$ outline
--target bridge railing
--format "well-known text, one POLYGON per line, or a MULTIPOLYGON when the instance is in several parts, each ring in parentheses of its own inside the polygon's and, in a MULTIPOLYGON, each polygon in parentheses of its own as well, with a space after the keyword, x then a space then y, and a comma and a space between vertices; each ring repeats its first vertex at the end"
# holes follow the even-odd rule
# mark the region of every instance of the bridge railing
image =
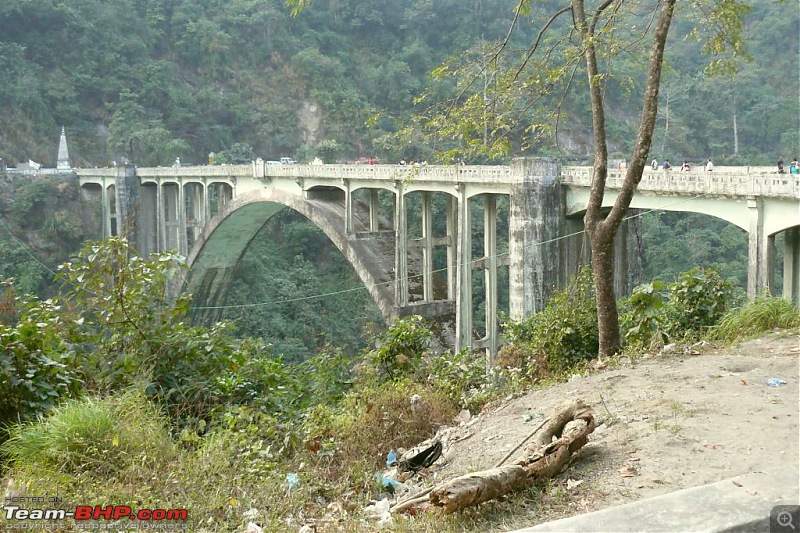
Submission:
MULTIPOLYGON (((637 190, 642 191, 707 194, 723 196, 758 196, 800 198, 800 175, 779 174, 771 167, 717 167, 712 173, 699 170, 684 172, 673 170, 646 170, 637 190)), ((591 185, 593 169, 589 167, 562 167, 562 181, 567 184, 587 187, 591 185)), ((609 171, 606 186, 611 189, 620 189, 624 182, 625 172, 620 170, 609 171)))
POLYGON ((474 183, 508 183, 513 175, 509 166, 481 166, 399 165, 264 165, 264 177, 328 178, 339 179, 385 181, 408 180, 461 183, 465 182, 474 183))

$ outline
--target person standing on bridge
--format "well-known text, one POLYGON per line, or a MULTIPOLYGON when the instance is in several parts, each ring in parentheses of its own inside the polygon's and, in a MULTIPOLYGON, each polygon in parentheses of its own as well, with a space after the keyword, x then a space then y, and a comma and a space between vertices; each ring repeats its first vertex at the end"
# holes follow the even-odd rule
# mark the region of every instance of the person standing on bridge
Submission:
POLYGON ((652 162, 651 160, 651 169, 654 170, 658 170, 659 166, 659 164, 656 158, 653 158, 652 162))
POLYGON ((800 174, 800 163, 798 163, 798 160, 796 156, 791 163, 790 166, 790 174, 791 174, 795 175, 800 174))
POLYGON ((784 159, 782 155, 780 155, 777 164, 778 169, 778 173, 783 174, 784 172, 784 159))
POLYGON ((714 166, 712 160, 709 158, 707 161, 705 170, 708 171, 712 171, 714 170, 714 166))

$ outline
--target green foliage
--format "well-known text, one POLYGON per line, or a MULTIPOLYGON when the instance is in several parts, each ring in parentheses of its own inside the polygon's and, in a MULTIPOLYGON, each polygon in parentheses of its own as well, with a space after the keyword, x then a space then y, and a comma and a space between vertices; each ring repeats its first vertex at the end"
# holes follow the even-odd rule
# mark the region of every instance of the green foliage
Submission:
POLYGON ((216 154, 214 164, 248 164, 256 159, 252 146, 241 143, 234 143, 229 149, 216 154))
POLYGON ((296 447, 300 438, 297 427, 284 419, 257 407, 241 405, 229 407, 215 416, 214 425, 209 433, 201 439, 189 428, 185 428, 182 433, 182 439, 184 443, 196 442, 201 450, 220 447, 226 450, 228 462, 241 472, 249 476, 262 476, 276 469, 278 461, 285 460, 296 447))
POLYGON ((54 183, 49 180, 35 180, 29 182, 24 186, 16 190, 12 199, 10 213, 12 222, 19 227, 25 227, 36 222, 38 217, 34 216, 35 214, 34 209, 41 206, 47 198, 54 194, 55 190, 54 183))
MULTIPOLYGON (((166 4, 134 0, 55 3, 6 0, 0 8, 0 124, 6 161, 53 161, 53 136, 60 124, 67 124, 73 156, 83 164, 105 164, 116 155, 133 155, 134 162, 170 164, 177 155, 184 161, 204 162, 209 151, 219 152, 237 142, 252 146, 255 154, 268 159, 298 152, 303 142, 318 146, 332 138, 339 144, 336 157, 351 158, 373 149, 382 160, 397 160, 401 157, 432 160, 431 147, 466 154, 484 148, 484 134, 519 149, 550 149, 552 142, 536 143, 530 139, 547 138, 552 129, 537 127, 542 110, 557 110, 566 129, 580 127, 587 104, 579 92, 586 87, 578 79, 564 101, 544 98, 535 107, 511 100, 510 95, 532 100, 541 88, 559 89, 558 81, 568 75, 577 54, 552 53, 552 64, 546 67, 535 55, 514 81, 516 52, 493 62, 494 44, 506 37, 515 0, 485 0, 478 5, 457 2, 319 3, 292 18, 286 4, 239 1, 210 5, 196 0, 179 0, 166 4), (391 143, 373 141, 391 136, 408 124, 420 94, 433 103, 460 95, 465 107, 462 125, 450 120, 435 121, 437 142, 417 139, 408 154, 391 143), (427 75, 449 58, 455 58, 441 70, 463 76, 431 78, 427 75), (509 87, 509 98, 495 96, 501 87, 509 87), (388 118, 367 124, 376 114, 388 118)), ((683 101, 702 104, 671 106, 669 122, 675 159, 732 154, 731 113, 732 90, 736 89, 740 145, 754 147, 757 156, 771 163, 778 145, 786 155, 796 152, 797 78, 785 75, 796 67, 790 54, 775 54, 775 50, 792 50, 796 13, 790 2, 756 2, 748 13, 737 11, 743 3, 725 1, 698 12, 691 4, 676 17, 670 47, 670 66, 677 80, 692 80, 683 101), (724 83, 707 75, 698 37, 715 53, 726 52, 729 59, 714 66, 738 67, 736 82, 724 83), (742 28, 748 28, 750 64, 740 38, 742 28)), ((617 33, 611 42, 600 32, 615 77, 608 79, 610 108, 622 111, 608 118, 615 144, 623 145, 634 133, 627 103, 641 92, 644 74, 635 48, 630 55, 611 57, 619 50, 630 50, 617 33)), ((530 24, 517 25, 506 50, 526 50, 552 12, 549 3, 530 4, 530 24)), ((632 40, 647 20, 630 18, 628 9, 614 10, 632 40)), ((585 137, 577 131, 566 131, 574 140, 585 137)), ((551 31, 565 27, 557 20, 551 31)))
POLYGON ((579 362, 595 357, 598 352, 598 338, 596 303, 593 293, 591 271, 585 268, 576 277, 567 288, 554 293, 545 309, 520 322, 508 321, 505 325, 504 334, 508 343, 508 348, 504 348, 498 359, 507 366, 520 367, 527 379, 534 380, 545 372, 560 372, 567 371, 579 362))
POLYGON ((626 344, 639 348, 657 347, 664 340, 661 328, 665 298, 663 291, 666 284, 658 279, 650 283, 637 286, 630 297, 620 302, 620 306, 623 310, 621 321, 622 328, 626 344))
POLYGON ((124 239, 112 238, 102 243, 88 243, 74 262, 62 265, 59 277, 70 297, 76 313, 81 315, 80 333, 93 347, 83 357, 81 365, 89 387, 94 390, 116 390, 141 383, 147 395, 164 403, 173 416, 182 418, 203 417, 223 401, 245 401, 267 391, 278 379, 261 343, 235 341, 230 335, 230 326, 220 322, 209 329, 189 326, 185 321, 190 300, 185 295, 173 300, 168 297, 168 286, 183 266, 182 259, 170 253, 159 254, 147 259, 138 256, 124 239), (246 366, 250 376, 235 372, 246 366))
POLYGON ((487 367, 485 356, 465 349, 455 353, 447 352, 440 355, 432 355, 426 358, 423 369, 427 374, 428 381, 433 389, 444 393, 452 403, 473 412, 479 411, 486 401, 493 398, 497 392, 492 386, 491 371, 487 367))
POLYGON ((50 412, 47 416, 34 422, 12 426, 8 431, 10 437, 0 448, 0 454, 20 469, 41 469, 73 474, 87 474, 101 479, 123 475, 132 468, 158 468, 169 462, 175 455, 175 450, 164 420, 141 394, 123 394, 117 398, 87 398, 69 401, 50 412))
POLYGON ((779 297, 775 297, 765 294, 760 294, 756 299, 726 313, 712 331, 712 336, 716 339, 729 343, 753 337, 776 328, 795 328, 800 326, 800 310, 787 300, 779 297))
POLYGON ((674 339, 689 335, 696 335, 704 332, 719 321, 733 302, 734 292, 732 284, 722 279, 714 269, 694 268, 680 275, 677 280, 669 285, 669 305, 664 329, 669 336, 674 339))
POLYGON ((331 403, 339 400, 352 384, 352 359, 342 349, 327 345, 311 358, 305 361, 295 369, 294 374, 298 376, 305 400, 304 407, 321 403, 331 403))
POLYGON ((378 379, 382 382, 396 380, 405 378, 417 371, 424 355, 430 347, 432 334, 421 316, 411 315, 397 320, 379 335, 377 342, 379 346, 368 354, 367 359, 378 372, 378 379))
MULTIPOLYGON (((82 376, 77 367, 77 356, 75 343, 82 338, 78 331, 80 319, 64 308, 58 300, 39 301, 26 297, 16 299, 15 306, 20 309, 18 319, 14 325, 0 324, 0 389, 3 393, 0 397, 0 426, 19 420, 25 420, 43 415, 50 409, 64 400, 80 393, 82 389, 82 376)), ((6 282, 2 285, 10 289, 10 283, 6 282)))

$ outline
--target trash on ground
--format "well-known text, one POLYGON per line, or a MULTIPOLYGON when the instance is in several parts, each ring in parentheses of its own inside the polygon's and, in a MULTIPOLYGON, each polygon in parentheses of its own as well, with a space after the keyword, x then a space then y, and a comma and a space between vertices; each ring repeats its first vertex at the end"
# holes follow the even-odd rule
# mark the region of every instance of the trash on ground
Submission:
POLYGON ((567 479, 567 488, 568 490, 572 490, 576 488, 584 482, 584 480, 574 480, 570 478, 571 479, 567 479))
POLYGON ((772 387, 779 387, 786 384, 787 382, 781 379, 777 378, 770 378, 766 380, 767 384, 772 387))
POLYGON ((384 499, 369 505, 364 508, 364 516, 368 518, 377 519, 377 526, 382 528, 391 526, 394 523, 390 511, 390 506, 388 498, 384 498, 384 499))
POLYGON ((393 494, 396 490, 403 487, 403 484, 396 480, 389 477, 385 477, 381 472, 375 472, 375 478, 380 485, 382 490, 383 488, 393 494))
POLYGON ((290 492, 296 487, 299 482, 299 476, 295 473, 287 473, 285 480, 286 483, 290 492))
POLYGON ((263 529, 258 525, 253 522, 249 522, 246 527, 245 533, 263 533, 263 529))
POLYGON ((398 471, 402 472, 407 471, 417 472, 432 465, 442 455, 442 442, 438 440, 427 447, 419 446, 412 448, 403 454, 398 463, 398 471))
POLYGON ((396 465, 397 463, 397 457, 396 453, 393 448, 387 453, 386 467, 389 468, 396 465))

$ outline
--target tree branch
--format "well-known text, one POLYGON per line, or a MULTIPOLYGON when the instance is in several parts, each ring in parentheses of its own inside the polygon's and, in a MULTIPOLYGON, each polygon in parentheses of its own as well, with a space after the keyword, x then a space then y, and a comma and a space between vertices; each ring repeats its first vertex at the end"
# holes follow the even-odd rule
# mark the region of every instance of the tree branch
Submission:
POLYGON ((616 231, 630 203, 643 174, 643 170, 652 144, 652 138, 657 116, 660 83, 663 66, 663 59, 668 33, 674 13, 674 9, 676 0, 665 0, 655 28, 650 56, 640 125, 632 160, 627 170, 623 186, 611 211, 603 223, 606 230, 616 231))

